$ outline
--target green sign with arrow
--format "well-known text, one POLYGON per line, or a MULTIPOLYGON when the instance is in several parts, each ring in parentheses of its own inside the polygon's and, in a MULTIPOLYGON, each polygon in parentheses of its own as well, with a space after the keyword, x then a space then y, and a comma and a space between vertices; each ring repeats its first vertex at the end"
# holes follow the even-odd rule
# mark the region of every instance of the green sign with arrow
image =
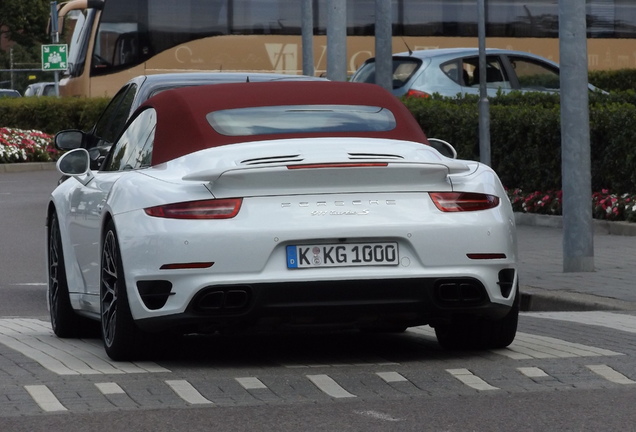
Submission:
POLYGON ((48 45, 42 45, 42 70, 47 71, 55 71, 66 70, 68 67, 68 50, 66 44, 50 44, 48 45))

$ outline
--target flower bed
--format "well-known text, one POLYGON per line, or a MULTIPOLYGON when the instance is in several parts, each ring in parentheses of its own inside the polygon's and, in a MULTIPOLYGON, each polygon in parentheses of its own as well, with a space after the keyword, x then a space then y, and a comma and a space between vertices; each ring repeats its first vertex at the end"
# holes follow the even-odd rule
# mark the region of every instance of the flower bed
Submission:
MULTIPOLYGON (((592 193, 593 218, 603 220, 636 222, 636 194, 615 194, 605 189, 600 192, 592 193)), ((562 215, 562 191, 535 192, 525 193, 520 189, 509 189, 507 192, 515 212, 532 213, 536 214, 557 215, 562 215)))
POLYGON ((0 163, 37 162, 45 162, 57 160, 58 152, 53 146, 51 136, 42 132, 35 130, 24 130, 12 128, 0 128, 0 163))

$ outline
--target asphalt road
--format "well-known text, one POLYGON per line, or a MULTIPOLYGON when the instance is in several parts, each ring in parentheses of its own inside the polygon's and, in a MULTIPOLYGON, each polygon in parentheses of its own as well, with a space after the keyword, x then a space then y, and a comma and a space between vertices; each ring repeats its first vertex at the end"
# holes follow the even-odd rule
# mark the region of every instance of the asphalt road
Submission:
POLYGON ((0 264, 0 289, 3 297, 13 301, 0 301, 0 316, 43 316, 48 314, 42 285, 46 282, 45 245, 45 214, 49 194, 55 187, 60 176, 56 170, 9 173, 0 173, 0 252, 2 260, 0 264))
POLYGON ((0 173, 0 427, 2 431, 173 431, 180 430, 265 431, 590 431, 636 430, 636 413, 633 408, 636 397, 636 315, 607 311, 526 313, 521 316, 518 337, 508 349, 492 351, 445 351, 439 347, 429 327, 413 328, 402 334, 315 333, 262 335, 191 336, 147 363, 110 362, 104 352, 99 339, 61 340, 51 334, 45 298, 44 217, 47 197, 59 177, 53 170, 22 173, 0 173))
POLYGON ((72 419, 65 415, 2 418, 3 430, 16 432, 51 431, 80 432, 89 431, 148 431, 156 432, 179 431, 214 431, 235 432, 254 431, 355 432, 404 431, 422 432, 477 431, 500 432, 589 431, 634 431, 633 391, 601 389, 597 390, 582 390, 565 395, 559 392, 517 395, 500 394, 483 397, 449 397, 430 399, 409 398, 400 400, 358 401, 340 403, 222 408, 161 409, 145 411, 119 411, 115 413, 97 413, 73 415, 72 419))

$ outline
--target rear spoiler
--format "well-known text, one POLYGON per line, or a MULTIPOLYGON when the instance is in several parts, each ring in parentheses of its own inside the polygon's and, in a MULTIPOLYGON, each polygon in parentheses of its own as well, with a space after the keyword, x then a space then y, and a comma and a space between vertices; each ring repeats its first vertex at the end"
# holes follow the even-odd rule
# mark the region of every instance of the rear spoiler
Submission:
POLYGON ((183 180, 205 182, 208 189, 216 198, 227 198, 237 196, 266 196, 304 194, 353 193, 376 192, 403 192, 452 191, 453 185, 450 177, 450 173, 466 173, 470 169, 466 164, 460 168, 453 166, 453 170, 442 164, 402 162, 376 163, 320 164, 298 164, 252 167, 237 167, 229 169, 213 169, 191 173, 183 177, 183 180))

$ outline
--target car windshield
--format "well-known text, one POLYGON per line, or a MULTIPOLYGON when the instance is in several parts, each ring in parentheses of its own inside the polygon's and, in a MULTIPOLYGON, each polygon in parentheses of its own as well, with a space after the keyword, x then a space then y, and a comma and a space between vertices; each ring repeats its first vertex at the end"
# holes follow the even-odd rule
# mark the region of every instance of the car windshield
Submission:
POLYGON ((273 106, 232 109, 213 112, 207 115, 207 119, 210 124, 218 133, 228 136, 244 136, 270 134, 325 132, 345 132, 388 131, 396 128, 396 121, 392 112, 387 109, 373 106, 329 105, 294 105, 290 106, 273 106))

